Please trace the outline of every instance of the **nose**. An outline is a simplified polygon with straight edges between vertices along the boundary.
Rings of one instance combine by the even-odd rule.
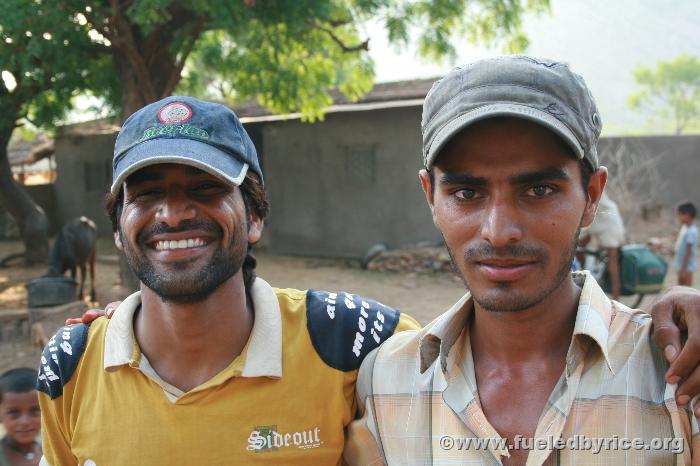
[[[496,248],[502,247],[516,243],[522,239],[523,235],[523,231],[517,207],[511,202],[505,199],[493,199],[486,207],[480,230],[482,238],[487,241]]]
[[[171,227],[176,227],[184,220],[188,220],[193,219],[196,215],[196,209],[194,204],[184,191],[180,189],[170,189],[162,199],[162,203],[159,207],[156,214],[156,221],[166,224]]]

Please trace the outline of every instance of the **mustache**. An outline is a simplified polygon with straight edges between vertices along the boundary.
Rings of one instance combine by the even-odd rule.
[[[487,259],[502,258],[524,258],[534,260],[543,260],[547,258],[547,253],[539,248],[519,244],[500,247],[495,247],[488,243],[480,243],[465,250],[464,255],[465,260],[469,262],[479,262]]]
[[[193,219],[191,220],[183,220],[175,227],[171,227],[163,223],[159,223],[152,226],[147,229],[140,232],[137,238],[138,243],[143,243],[149,241],[153,236],[168,233],[178,233],[192,230],[196,230],[214,234],[214,235],[221,236],[223,232],[220,226],[214,221],[202,219]]]

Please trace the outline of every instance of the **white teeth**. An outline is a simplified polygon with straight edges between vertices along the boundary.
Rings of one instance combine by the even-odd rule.
[[[193,239],[172,240],[168,241],[158,241],[156,244],[156,250],[169,250],[190,248],[204,246],[205,242],[199,238]]]

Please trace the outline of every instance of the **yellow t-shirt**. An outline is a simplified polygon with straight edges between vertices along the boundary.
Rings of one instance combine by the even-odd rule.
[[[38,384],[42,414],[42,430],[45,465],[116,465],[339,464],[344,442],[344,429],[354,417],[356,406],[354,393],[357,371],[363,358],[396,331],[419,328],[412,318],[374,301],[350,294],[308,290],[274,289],[258,277],[251,291],[255,312],[254,328],[244,350],[227,368],[205,383],[187,392],[182,392],[161,379],[140,351],[133,334],[133,316],[140,303],[140,294],[136,293],[125,300],[111,319],[101,318],[90,324],[64,327],[52,338],[43,353]]]

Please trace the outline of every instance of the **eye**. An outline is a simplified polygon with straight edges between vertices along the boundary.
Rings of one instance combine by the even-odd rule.
[[[461,189],[455,192],[454,194],[458,199],[463,200],[474,200],[477,196],[477,192],[471,189],[468,189],[464,188],[466,189]]]
[[[539,185],[534,185],[530,187],[527,191],[527,195],[534,197],[543,197],[548,195],[554,192],[553,188],[547,185],[537,184]]]

